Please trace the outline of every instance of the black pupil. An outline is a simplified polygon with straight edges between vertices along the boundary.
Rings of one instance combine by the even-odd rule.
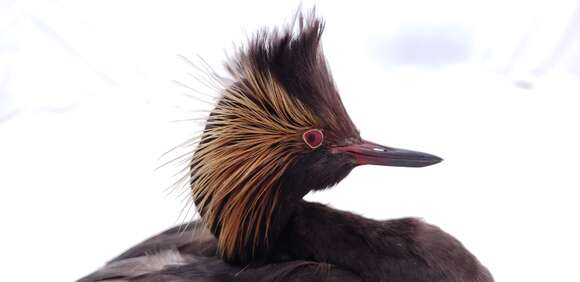
[[[316,133],[313,132],[307,135],[308,142],[312,144],[313,143],[315,142],[316,138]]]

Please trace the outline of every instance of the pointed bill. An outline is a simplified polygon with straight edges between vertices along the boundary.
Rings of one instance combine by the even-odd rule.
[[[335,147],[331,150],[336,153],[346,153],[353,156],[357,165],[364,165],[368,164],[375,165],[406,167],[423,167],[432,165],[441,162],[442,158],[426,153],[396,148],[388,147],[364,140],[362,142],[345,146]]]

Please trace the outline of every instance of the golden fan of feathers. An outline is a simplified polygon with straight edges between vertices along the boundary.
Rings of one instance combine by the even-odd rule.
[[[323,24],[312,12],[306,17],[299,13],[286,31],[273,30],[260,32],[225,65],[230,77],[225,78],[209,73],[209,77],[219,85],[217,103],[207,119],[206,124],[190,164],[190,185],[194,203],[205,224],[217,237],[219,254],[229,261],[241,256],[252,257],[257,245],[267,245],[272,216],[281,200],[280,179],[296,161],[299,156],[315,150],[325,150],[326,145],[343,143],[351,138],[360,138],[339,97],[320,47]],[[303,134],[315,128],[325,143],[307,145],[303,139]]]
[[[207,226],[212,230],[219,225],[218,251],[222,257],[232,257],[243,244],[259,240],[258,234],[268,233],[269,219],[279,196],[276,183],[280,176],[291,163],[294,156],[307,148],[301,137],[303,132],[314,127],[318,124],[315,116],[298,100],[288,95],[271,74],[258,72],[249,60],[241,61],[237,72],[232,74],[234,83],[223,91],[221,98],[209,117],[200,144],[195,153],[191,165],[191,186],[194,200]]]

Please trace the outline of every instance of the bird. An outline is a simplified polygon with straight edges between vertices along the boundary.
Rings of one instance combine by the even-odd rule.
[[[198,143],[187,163],[188,179],[187,190],[201,219],[177,226],[152,237],[129,249],[94,272],[82,278],[78,282],[115,281],[137,282],[236,281],[416,281],[483,282],[494,281],[488,269],[456,239],[438,227],[417,218],[377,220],[302,199],[307,193],[335,186],[355,168],[364,165],[424,167],[442,162],[441,158],[431,154],[385,146],[363,139],[344,107],[321,46],[321,39],[326,22],[313,11],[306,13],[299,10],[291,22],[282,28],[263,29],[256,33],[225,62],[226,76],[212,76],[219,84],[217,100],[207,117]]]

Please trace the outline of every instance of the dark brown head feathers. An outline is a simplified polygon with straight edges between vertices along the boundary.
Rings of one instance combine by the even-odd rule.
[[[238,63],[230,64],[228,68],[232,74],[238,73],[239,62],[247,62],[253,65],[258,72],[271,75],[285,90],[288,95],[297,99],[320,118],[327,130],[332,135],[327,137],[339,139],[353,135],[359,136],[357,130],[348,115],[342,103],[323,53],[320,39],[324,29],[324,23],[322,19],[316,17],[313,11],[306,15],[298,12],[293,23],[283,31],[275,30],[263,30],[254,36],[246,48],[242,49],[238,55]]]
[[[267,245],[273,217],[279,204],[286,196],[282,179],[307,156],[317,156],[318,166],[324,167],[322,156],[328,146],[342,144],[348,139],[358,138],[358,132],[348,116],[339,97],[319,44],[324,23],[313,15],[305,16],[299,13],[293,24],[283,32],[277,30],[260,32],[226,65],[230,78],[220,82],[223,87],[217,104],[210,114],[198,148],[195,152],[191,164],[191,188],[195,204],[206,224],[218,238],[218,250],[221,256],[229,260],[238,260],[243,256],[253,256],[256,246]],[[324,133],[324,139],[320,147],[312,148],[303,141],[303,133],[312,129],[319,129]],[[299,183],[303,186],[332,185],[339,180],[332,180],[309,184]],[[352,168],[344,168],[340,173],[345,175]],[[325,187],[306,187],[312,189]]]

